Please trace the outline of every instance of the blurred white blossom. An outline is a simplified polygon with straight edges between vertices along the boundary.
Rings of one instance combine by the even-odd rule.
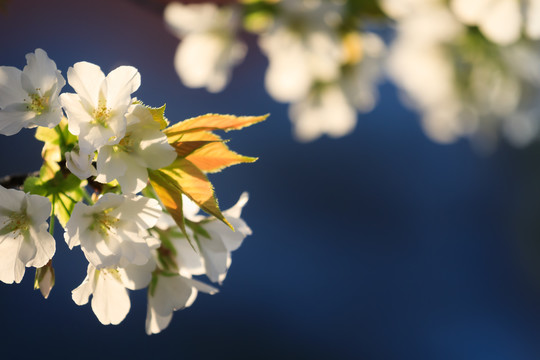
[[[331,81],[339,77],[341,64],[343,60],[342,43],[334,25],[340,18],[344,8],[343,3],[284,0],[278,3],[279,11],[271,28],[262,34],[259,39],[259,45],[268,58],[269,64],[265,78],[265,83],[268,93],[275,99],[282,102],[289,102],[302,100],[307,96],[314,83]]]
[[[164,14],[165,21],[171,32],[181,40],[176,52],[174,62],[176,71],[181,80],[186,86],[194,88],[204,87],[211,92],[219,92],[225,87],[229,80],[232,67],[244,59],[246,52],[246,46],[235,37],[240,23],[240,17],[239,8],[232,6],[219,7],[211,3],[185,5],[178,3],[170,3],[166,8]]]
[[[308,94],[300,100],[292,103],[289,109],[289,116],[294,126],[294,134],[299,141],[311,141],[325,134],[335,138],[345,136],[354,130],[357,120],[357,111],[367,112],[372,110],[375,105],[377,97],[377,84],[382,72],[382,60],[385,54],[385,46],[381,39],[373,33],[365,33],[361,34],[353,32],[343,38],[343,48],[345,63],[341,66],[339,75],[333,81],[313,84]]]
[[[531,39],[540,39],[540,1],[536,0],[452,0],[450,3],[454,13],[461,22],[468,25],[476,25],[489,40],[501,45],[507,45],[515,42],[521,38],[522,34]]]
[[[132,102],[131,94],[139,88],[141,81],[140,75],[136,68],[129,66],[120,66],[105,76],[99,66],[86,62],[79,62],[68,69],[68,82],[77,93],[64,93],[60,96],[60,100],[67,114],[69,130],[72,134],[79,137],[79,145],[82,152],[89,154],[104,145],[117,144],[125,134],[126,128],[126,113]]]
[[[403,90],[408,103],[422,112],[422,122],[426,134],[435,141],[449,143],[462,136],[474,137],[483,147],[492,147],[500,131],[514,144],[522,145],[531,141],[538,133],[540,109],[535,99],[540,95],[540,71],[534,68],[540,59],[540,45],[523,40],[509,46],[501,46],[486,39],[480,32],[463,24],[442,1],[431,0],[420,6],[420,1],[409,0],[402,3],[411,2],[409,10],[398,14],[397,37],[392,46],[389,61],[389,72],[394,80]]]
[[[19,283],[23,278],[25,271],[25,267],[34,267],[39,268],[45,265],[53,256],[55,252],[55,241],[53,237],[48,231],[48,220],[51,210],[51,202],[46,198],[41,196],[27,194],[22,191],[0,187],[0,281],[10,284],[14,282]]]
[[[0,66],[0,134],[7,135],[13,135],[17,133],[23,128],[30,128],[41,126],[52,128],[60,123],[62,112],[59,100],[59,93],[65,84],[65,80],[56,66],[55,62],[48,58],[47,53],[41,49],[36,49],[34,53],[30,53],[26,55],[27,64],[22,71],[14,67],[6,66]]]

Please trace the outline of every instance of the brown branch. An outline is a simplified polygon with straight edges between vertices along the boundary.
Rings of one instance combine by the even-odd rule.
[[[35,171],[35,172],[23,174],[18,174],[8,175],[1,178],[0,179],[0,185],[6,188],[22,188],[23,185],[25,180],[29,177],[37,176],[39,175],[39,171]]]

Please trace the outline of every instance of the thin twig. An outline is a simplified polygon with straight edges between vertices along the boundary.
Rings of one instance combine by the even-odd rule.
[[[5,176],[1,178],[0,179],[0,185],[6,188],[22,188],[23,185],[25,180],[29,177],[38,176],[40,171],[36,171],[34,172],[23,174],[14,174]]]

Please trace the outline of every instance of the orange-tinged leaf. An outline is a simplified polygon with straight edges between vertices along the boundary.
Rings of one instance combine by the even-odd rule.
[[[193,163],[197,167],[204,172],[218,172],[227,167],[242,163],[250,163],[256,161],[258,158],[244,156],[230,150],[224,142],[212,142],[194,151],[185,158]]]
[[[224,141],[219,136],[211,132],[207,131],[196,131],[198,132],[178,133],[180,134],[171,135],[167,134],[169,144],[173,145],[179,142],[203,141]]]
[[[222,130],[227,131],[234,130],[238,130],[244,127],[249,126],[267,119],[268,115],[258,116],[241,116],[214,114],[207,114],[201,116],[185,120],[174,125],[164,130],[168,137],[169,136],[190,132],[199,131],[203,131]]]
[[[182,202],[182,192],[176,185],[175,179],[170,179],[167,175],[157,171],[149,170],[149,176],[150,182],[160,200],[177,224],[188,240],[191,242],[186,231],[183,213]]]
[[[219,219],[232,228],[230,224],[222,214],[215,197],[213,187],[206,175],[191,162],[184,158],[177,158],[172,164],[165,168],[155,171],[171,181],[174,182],[174,186],[193,201],[203,210]],[[174,198],[181,197],[178,193]],[[181,206],[181,203],[175,206]]]
[[[189,155],[198,149],[214,142],[215,141],[179,141],[171,145],[175,148],[175,149],[179,157],[185,157]]]
[[[161,130],[165,128],[170,124],[164,115],[164,113],[166,105],[164,105],[158,108],[157,108],[146,106],[145,106],[150,112],[151,113],[154,120],[155,121],[160,124],[160,128]]]

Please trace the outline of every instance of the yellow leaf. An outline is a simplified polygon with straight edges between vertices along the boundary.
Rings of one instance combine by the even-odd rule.
[[[165,128],[170,124],[164,115],[164,113],[166,105],[163,105],[162,107],[156,108],[145,106],[151,113],[153,117],[154,120],[160,124],[160,128],[161,130]]]
[[[250,163],[256,161],[258,158],[244,156],[230,150],[224,142],[213,142],[197,149],[187,156],[186,159],[193,163],[197,167],[204,172],[218,172],[227,167],[242,163]]]
[[[238,117],[233,115],[207,114],[201,116],[185,120],[174,125],[164,130],[164,132],[168,137],[171,136],[190,132],[201,131],[224,130],[224,131],[237,130],[265,120],[269,115],[257,116],[242,116]]]
[[[175,180],[168,177],[169,176],[159,171],[155,171],[149,170],[149,174],[150,182],[160,200],[173,218],[188,240],[189,240],[185,227],[182,205],[182,193]]]
[[[169,142],[177,151],[179,157],[185,157],[202,171],[211,173],[220,171],[224,168],[237,164],[254,162],[258,158],[244,156],[230,150],[223,140],[219,136],[208,131],[199,131],[195,132],[191,132],[174,135],[169,138]]]
[[[64,116],[58,126],[54,128],[38,127],[35,134],[35,138],[45,143],[42,150],[42,156],[45,161],[54,162],[60,162],[63,157],[62,150],[71,147],[77,143],[77,137],[73,135],[69,132],[67,119]]]
[[[198,131],[196,132],[180,133],[173,135],[167,135],[169,144],[173,146],[177,143],[180,142],[203,141],[224,141],[219,136],[209,131]]]
[[[185,157],[189,155],[195,151],[206,145],[213,143],[213,141],[179,141],[171,145],[175,148],[177,154],[181,157]]]
[[[204,173],[188,160],[184,158],[178,157],[172,164],[165,168],[151,172],[150,180],[154,182],[161,177],[160,183],[156,184],[161,188],[161,193],[166,193],[164,196],[165,202],[157,188],[156,192],[166,207],[165,200],[174,211],[181,211],[181,192],[197,204],[201,209],[217,218],[232,228],[231,224],[227,221],[221,212],[214,194],[214,190],[212,185]],[[174,205],[169,203],[174,202]]]

